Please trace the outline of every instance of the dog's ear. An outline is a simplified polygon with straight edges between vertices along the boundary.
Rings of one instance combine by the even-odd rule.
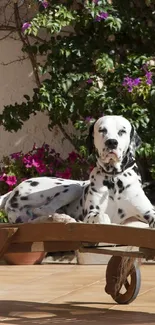
[[[94,145],[94,135],[93,137],[94,130],[94,126],[96,122],[96,121],[92,123],[89,128],[89,133],[87,139],[87,145],[89,153],[89,155],[92,154]]]
[[[133,152],[134,154],[135,152],[140,146],[142,142],[142,141],[141,139],[137,133],[137,132],[134,126],[133,125],[131,130],[130,137],[130,145],[131,149]]]

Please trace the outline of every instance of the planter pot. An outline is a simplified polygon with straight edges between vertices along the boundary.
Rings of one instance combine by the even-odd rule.
[[[45,256],[45,252],[26,252],[24,253],[6,253],[3,258],[7,264],[12,265],[29,265],[40,264]]]

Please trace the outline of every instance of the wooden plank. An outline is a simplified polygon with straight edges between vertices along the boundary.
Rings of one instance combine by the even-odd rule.
[[[18,252],[43,252],[41,251],[47,252],[70,251],[74,251],[78,249],[79,249],[80,245],[81,245],[80,242],[64,242],[55,241],[57,242],[52,241],[50,242],[35,242],[17,243],[13,243],[8,247],[7,252],[7,253]]]
[[[28,242],[51,241],[77,241],[94,243],[99,242],[104,242],[116,244],[126,245],[140,247],[151,248],[155,249],[155,229],[146,229],[130,227],[126,226],[114,225],[86,224],[78,223],[70,223],[66,224],[62,223],[46,223],[44,224],[22,224],[18,225],[19,229],[17,233],[14,235],[13,240],[14,243]]]
[[[7,250],[10,244],[15,233],[17,232],[18,228],[16,227],[11,227],[13,228],[0,229],[0,259]]]
[[[136,250],[131,251],[118,249],[107,249],[101,248],[103,249],[93,248],[83,248],[83,247],[79,249],[80,253],[91,253],[107,255],[120,256],[130,257],[137,258],[145,258],[145,254],[141,252],[138,251],[138,249]],[[149,252],[149,249],[148,250]]]

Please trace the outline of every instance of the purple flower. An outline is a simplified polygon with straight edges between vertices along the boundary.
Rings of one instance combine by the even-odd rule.
[[[148,72],[148,70],[145,75],[146,79],[146,81],[147,85],[151,85],[152,83],[152,72]]]
[[[141,81],[140,78],[134,78],[136,79],[129,77],[125,77],[122,84],[124,87],[127,87],[128,92],[132,92],[133,91],[133,87],[135,87],[139,85]]]
[[[87,122],[90,122],[92,119],[93,118],[89,116],[85,118],[86,123]]]
[[[134,79],[133,80],[133,86],[138,86],[139,85],[141,81],[140,78],[136,78]]]
[[[98,1],[100,0],[93,0],[93,3],[98,4]]]
[[[41,0],[41,2],[42,6],[46,9],[49,5],[48,1],[46,0]]]
[[[31,28],[31,23],[27,22],[25,22],[24,24],[23,22],[22,28],[22,32],[26,32],[24,31],[27,30],[30,26]]]
[[[88,79],[87,82],[88,84],[92,84],[93,83],[93,79]]]
[[[108,13],[104,12],[101,12],[96,16],[95,21],[96,21],[100,22],[102,20],[106,20],[108,17]]]
[[[14,153],[10,155],[11,159],[13,159],[18,160],[21,156],[21,152],[16,152],[18,153]]]

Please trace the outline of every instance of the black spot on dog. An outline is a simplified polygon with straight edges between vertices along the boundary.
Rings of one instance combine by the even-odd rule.
[[[23,222],[21,218],[22,217],[18,217],[16,220],[16,223],[23,223]]]
[[[10,200],[10,206],[13,208],[18,208],[17,197],[19,196],[19,192],[20,191],[16,190],[13,196]]]
[[[140,175],[138,167],[135,165],[134,164],[133,168],[132,168],[137,175]]]
[[[28,196],[22,196],[21,195],[20,200],[28,200]]]
[[[96,204],[96,209],[99,210],[99,206],[97,205]]]
[[[14,208],[18,208],[18,203],[12,203],[11,206],[12,207]]]
[[[127,177],[127,174],[125,173],[123,173],[123,176]]]
[[[97,190],[96,189],[92,187],[91,189],[92,191],[97,193]]]
[[[133,176],[132,175],[129,171],[128,174],[129,176]]]
[[[84,217],[81,215],[79,215],[78,218],[81,222],[82,221],[84,220]]]
[[[108,189],[113,189],[114,187],[114,183],[112,181],[108,180],[104,180],[103,183],[103,185],[108,187]]]
[[[61,185],[61,182],[57,182],[54,184],[58,185]]]
[[[56,197],[60,195],[60,192],[58,192],[53,196]]]
[[[76,209],[78,210],[79,208],[77,205]]]
[[[88,210],[86,208],[83,213],[84,217],[85,216],[88,214]]]
[[[42,194],[39,196],[42,198],[45,196]]]
[[[129,188],[131,185],[132,184],[127,184],[129,185],[126,185],[125,189]]]
[[[69,185],[63,185],[64,188],[69,188]]]
[[[30,185],[31,186],[35,187],[36,186],[40,183],[36,181],[32,181]]]
[[[101,172],[99,171],[97,171],[97,174],[101,174]]]
[[[123,182],[119,179],[117,182],[118,187],[121,188],[123,187]]]
[[[31,181],[33,180],[27,180],[24,182],[29,183],[33,182]]]
[[[89,189],[89,185],[87,185],[84,189],[84,195],[86,195],[87,194]]]
[[[94,179],[94,175],[92,175],[91,178]]]
[[[63,181],[65,180],[60,178],[58,180],[62,182]]]
[[[118,200],[122,199],[120,198],[122,197],[118,197]]]
[[[94,182],[91,182],[90,186],[91,185],[92,188],[95,184],[94,183]]]
[[[94,209],[94,206],[92,205],[90,205],[89,209],[92,210]]]
[[[108,197],[112,200],[113,200],[115,199],[111,196]]]
[[[63,189],[63,193],[65,193],[69,191],[69,189],[65,189],[64,191]]]
[[[123,212],[123,210],[119,208],[118,210],[118,214],[122,214]]]
[[[82,201],[82,197],[80,200],[80,206],[83,206]]]
[[[120,217],[121,219],[125,217],[125,214],[123,212]]]
[[[117,182],[118,187],[119,189],[119,193],[122,193],[124,189],[123,182],[119,179]]]

